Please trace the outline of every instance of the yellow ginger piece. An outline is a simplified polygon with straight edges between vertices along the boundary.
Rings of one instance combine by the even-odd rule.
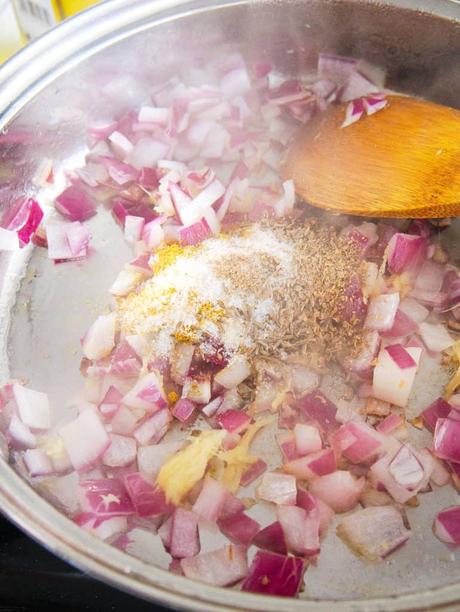
[[[189,445],[172,456],[161,468],[157,478],[157,483],[164,492],[168,502],[178,505],[198,481],[204,476],[208,463],[217,453],[220,447],[222,441],[226,434],[224,430],[212,430],[208,431],[202,431]]]
[[[244,472],[252,463],[256,462],[258,458],[249,453],[249,447],[254,437],[259,430],[273,422],[274,417],[269,417],[261,419],[250,425],[240,441],[236,447],[228,451],[222,452],[219,456],[226,464],[223,474],[221,479],[223,483],[230,491],[234,493],[238,490],[241,478]]]

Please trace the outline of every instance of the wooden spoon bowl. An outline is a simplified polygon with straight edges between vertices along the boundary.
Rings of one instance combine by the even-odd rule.
[[[345,118],[346,104],[332,106],[302,127],[287,155],[283,167],[283,175],[294,180],[297,194],[309,204],[336,212],[376,217],[438,218],[460,215],[460,112],[451,108],[406,96],[389,95],[387,106],[373,115],[364,117],[348,127],[341,127]]]

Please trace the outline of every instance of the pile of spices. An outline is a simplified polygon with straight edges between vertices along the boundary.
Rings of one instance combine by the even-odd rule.
[[[155,355],[168,355],[176,341],[198,344],[214,338],[230,352],[242,352],[252,357],[272,357],[283,358],[293,353],[319,355],[327,361],[343,353],[348,353],[359,344],[361,320],[341,316],[347,291],[360,265],[359,252],[350,241],[338,235],[335,228],[311,219],[307,221],[267,221],[240,228],[192,247],[167,246],[156,252],[153,266],[154,276],[145,282],[134,292],[118,300],[118,317],[124,333],[146,335]]]

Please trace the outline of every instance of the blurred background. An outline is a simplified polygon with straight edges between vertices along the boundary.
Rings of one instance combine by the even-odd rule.
[[[40,35],[57,23],[96,3],[98,0],[0,0],[0,64],[18,50],[31,39]]]

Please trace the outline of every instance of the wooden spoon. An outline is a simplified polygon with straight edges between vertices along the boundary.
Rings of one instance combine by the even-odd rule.
[[[341,127],[345,117],[346,104],[333,106],[301,128],[283,164],[283,175],[294,180],[297,195],[314,206],[337,212],[377,217],[401,217],[434,218],[460,215],[460,112],[451,108],[410,97],[390,95],[385,108],[370,116],[364,116],[355,123],[345,128]]]

